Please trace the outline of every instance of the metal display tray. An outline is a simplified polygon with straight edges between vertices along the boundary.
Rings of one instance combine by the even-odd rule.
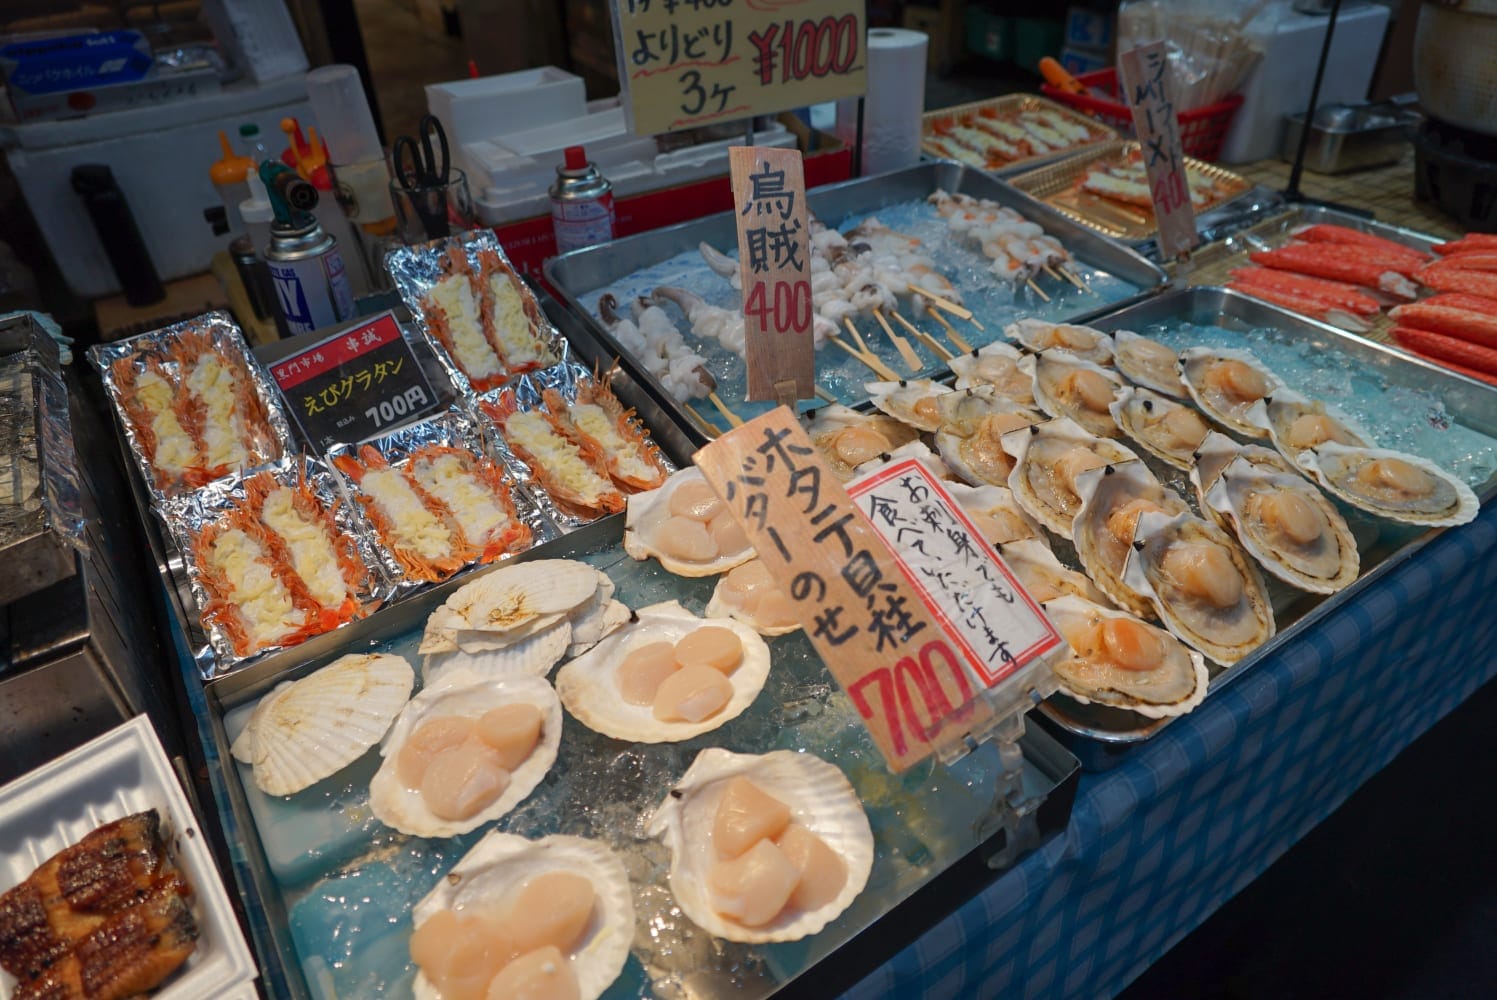
[[[949,162],[925,163],[881,175],[815,188],[808,192],[808,206],[821,218],[832,221],[924,198],[938,189],[989,199],[1023,213],[1066,244],[1073,254],[1085,263],[1143,289],[1137,294],[1116,302],[1054,319],[1075,322],[1144,299],[1165,283],[1165,272],[1136,252],[1102,236],[1068,216],[984,172]],[[639,270],[694,249],[704,241],[719,247],[737,247],[734,213],[729,211],[565,254],[545,262],[546,280],[612,355],[624,357],[629,368],[661,406],[697,443],[708,441],[699,417],[672,397],[656,378],[637,368],[622,348],[579,301],[584,295],[609,286]],[[990,323],[986,332],[965,331],[974,346],[1002,336]],[[949,373],[949,368],[942,364],[926,372],[932,378]]]
[[[1334,349],[1358,361],[1368,375],[1381,379],[1388,386],[1438,393],[1451,419],[1489,437],[1497,437],[1497,390],[1424,361],[1228,289],[1213,287],[1176,288],[1146,301],[1091,320],[1089,325],[1109,333],[1122,328],[1140,332],[1150,325],[1167,322],[1199,324],[1242,330],[1270,327],[1305,340],[1318,349]],[[1444,529],[1419,530],[1412,525],[1361,551],[1361,575],[1351,586],[1329,597],[1284,588],[1274,607],[1278,630],[1275,637],[1227,669],[1213,665],[1208,700],[1353,598],[1393,568],[1408,559]],[[1041,704],[1039,712],[1088,770],[1103,770],[1118,762],[1120,754],[1160,732],[1172,719],[1150,720],[1124,710],[1079,703],[1060,694]],[[1497,494],[1496,471],[1475,492],[1484,504]],[[1192,492],[1186,498],[1194,508],[1196,500]]]
[[[1046,97],[1032,94],[1009,94],[924,112],[922,116],[922,153],[937,159],[948,159],[927,143],[936,122],[944,118],[960,119],[989,110],[1005,113],[1017,113],[1034,110],[1050,111],[1099,134],[1098,138],[1048,153],[1015,160],[987,171],[995,176],[1008,177],[1082,153],[1100,144],[1116,141],[1119,135],[1114,128]]]

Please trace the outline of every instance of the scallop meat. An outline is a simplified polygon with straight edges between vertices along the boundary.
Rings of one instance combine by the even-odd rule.
[[[1005,435],[1004,447],[1015,460],[1015,467],[1009,479],[1009,487],[1021,507],[1041,523],[1063,537],[1070,537],[1073,519],[1080,505],[1080,497],[1076,490],[1076,477],[1084,471],[1139,460],[1137,455],[1117,442],[1095,436],[1070,419],[1059,418]]]
[[[762,560],[756,558],[731,570],[719,579],[704,612],[706,618],[731,618],[749,626],[761,635],[770,637],[788,634],[801,629],[795,605],[774,580]]]
[[[1418,456],[1384,449],[1350,447],[1327,441],[1315,450],[1301,453],[1299,461],[1325,489],[1352,506],[1382,517],[1403,522],[1431,526],[1455,526],[1474,520],[1479,510],[1479,501],[1468,485],[1438,466]]]
[[[994,341],[969,353],[956,356],[949,364],[956,377],[954,385],[957,390],[983,385],[991,385],[1002,395],[1023,407],[1034,407],[1033,390],[1034,358],[1005,343]]]
[[[939,397],[952,392],[950,388],[929,379],[868,382],[865,387],[873,403],[879,410],[912,427],[929,432],[935,431],[941,422],[942,416],[939,405]]]
[[[1068,653],[1051,664],[1063,691],[1078,701],[1128,709],[1151,719],[1180,715],[1192,710],[1204,700],[1208,687],[1208,672],[1200,653],[1188,648],[1173,635],[1130,614],[1098,606],[1076,596],[1063,596],[1046,603],[1043,609],[1070,646]]]
[[[1139,335],[1131,331],[1121,330],[1113,332],[1114,348],[1114,363],[1117,369],[1127,380],[1135,385],[1175,399],[1186,399],[1189,393],[1180,378],[1177,366],[1179,359],[1175,352],[1157,341]]]
[[[852,478],[856,467],[881,456],[918,437],[919,431],[900,421],[881,413],[862,413],[841,405],[832,405],[819,410],[807,425],[808,435],[838,479],[845,482]]]
[[[1369,436],[1344,413],[1320,401],[1312,400],[1292,390],[1281,389],[1266,401],[1266,428],[1275,447],[1292,464],[1297,463],[1300,452],[1316,449],[1327,442],[1354,447],[1370,447],[1373,443]]]
[[[1062,323],[1058,324],[1033,318],[1024,318],[1003,328],[1005,335],[1037,354],[1051,350],[1063,352],[1096,364],[1107,366],[1113,364],[1114,344],[1110,335],[1089,327]]]
[[[1225,469],[1240,457],[1262,474],[1304,474],[1301,470],[1272,449],[1256,445],[1244,445],[1224,434],[1214,431],[1208,435],[1194,456],[1195,463],[1189,474],[1203,512],[1207,512],[1225,528],[1230,531],[1231,527],[1210,505],[1206,496]]]
[[[1179,373],[1191,397],[1206,415],[1229,430],[1248,437],[1259,438],[1268,436],[1265,399],[1284,389],[1282,381],[1253,355],[1244,351],[1198,347],[1180,352]]]
[[[1119,437],[1120,431],[1110,411],[1115,395],[1123,386],[1122,381],[1113,371],[1063,352],[1048,351],[1039,355],[1036,362],[1034,392],[1037,404],[1050,416],[1070,418],[1095,436],[1110,438]]]
[[[943,421],[935,435],[936,450],[955,474],[964,482],[975,486],[1005,484],[1012,469],[1012,459],[1002,447],[1002,436],[1011,431],[1032,425],[1042,419],[1038,413],[1019,406],[988,385],[956,391],[942,398]]]
[[[1126,387],[1119,391],[1109,409],[1116,423],[1125,434],[1147,451],[1173,467],[1187,471],[1194,465],[1194,454],[1211,430],[1209,424],[1194,408],[1144,388]]]
[[[1152,512],[1173,516],[1189,509],[1177,494],[1162,485],[1140,461],[1085,472],[1078,477],[1077,485],[1082,501],[1073,523],[1072,540],[1082,566],[1100,590],[1120,607],[1140,617],[1154,617],[1153,607],[1147,595],[1139,592],[1124,582],[1124,573],[1140,516]]]
[[[1043,603],[1067,595],[1073,595],[1094,603],[1107,605],[1111,602],[1085,575],[1063,565],[1041,538],[1025,538],[997,546],[998,554],[1034,600]]]
[[[703,749],[651,817],[646,832],[662,839],[672,854],[668,880],[677,903],[688,918],[718,938],[747,943],[795,941],[818,932],[844,911],[865,888],[872,866],[874,845],[871,828],[856,791],[837,767],[809,753],[781,750],[762,755],[737,754],[720,748]]]
[[[658,489],[628,496],[623,544],[625,551],[637,561],[655,557],[666,570],[678,576],[697,577],[718,575],[754,557],[754,550],[741,526],[696,467],[692,466],[676,472]]]

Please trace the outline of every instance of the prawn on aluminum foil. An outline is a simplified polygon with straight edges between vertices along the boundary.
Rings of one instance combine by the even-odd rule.
[[[204,469],[207,479],[219,478],[227,473],[257,466],[280,457],[280,450],[269,425],[265,405],[255,391],[255,384],[242,358],[222,350],[212,333],[202,330],[187,330],[180,334],[166,352],[177,364],[181,388],[201,418],[198,424]]]
[[[157,488],[167,493],[180,484],[195,488],[212,479],[203,466],[200,422],[203,416],[200,406],[194,405],[191,398],[179,392],[173,365],[155,358],[141,359],[125,357],[112,362],[111,370],[117,389],[117,399],[122,412],[132,427],[144,458],[152,471]]]
[[[498,465],[465,449],[442,444],[428,444],[411,452],[405,467],[419,488],[445,505],[462,534],[479,552],[478,561],[486,563],[530,547],[534,534],[517,513],[510,486]]]
[[[568,421],[539,409],[521,409],[514,392],[505,389],[496,400],[482,399],[478,408],[496,424],[509,449],[527,466],[534,481],[563,512],[589,519],[625,509],[625,498],[612,481],[607,468],[607,457],[592,439],[582,434]]]
[[[356,486],[356,494],[369,521],[402,570],[413,579],[432,582],[447,578],[478,558],[480,553],[464,535],[457,521],[445,504],[422,487],[409,470],[394,467],[378,449],[366,444],[358,448],[358,457],[339,455],[332,459],[334,465]]]
[[[480,275],[475,274],[470,266],[463,243],[453,242],[440,262],[441,276],[420,300],[419,307],[425,318],[427,329],[478,392],[497,387],[508,377],[509,370],[502,344],[490,334],[491,326],[485,314],[492,315],[493,294],[487,291]]]
[[[555,358],[538,304],[515,272],[495,248],[483,248],[478,251],[479,269],[474,279],[480,299],[480,316],[486,338],[498,350],[509,374],[523,373],[554,362]]]
[[[543,390],[543,400],[547,410],[571,425],[579,435],[590,440],[605,457],[607,470],[614,483],[630,493],[656,489],[668,479],[669,471],[662,460],[658,446],[644,435],[633,418],[633,410],[624,408],[605,383],[589,379],[578,383],[575,401],[569,401],[555,388]]]

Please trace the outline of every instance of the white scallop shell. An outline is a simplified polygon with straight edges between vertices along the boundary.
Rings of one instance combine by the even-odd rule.
[[[1147,389],[1126,387],[1118,391],[1109,410],[1118,426],[1135,442],[1147,451],[1173,467],[1187,471],[1194,466],[1194,454],[1202,442],[1180,449],[1169,448],[1152,428],[1152,421],[1160,419],[1172,410],[1188,410],[1194,414],[1193,408]]]
[[[422,837],[449,837],[465,833],[501,817],[530,795],[553,765],[558,754],[562,727],[561,704],[550,684],[541,678],[522,675],[488,678],[460,669],[446,672],[439,680],[426,686],[400,714],[381,746],[382,764],[371,781],[369,801],[372,812],[384,824],[405,833]],[[404,786],[397,773],[398,753],[420,724],[431,718],[458,716],[476,720],[492,708],[528,702],[540,709],[543,719],[539,743],[514,771],[504,792],[490,806],[464,821],[444,820],[432,814],[418,790]]]
[[[913,440],[888,453],[859,466],[854,471],[858,476],[898,460],[911,457],[919,459],[931,472],[934,477],[944,480],[956,479],[956,475],[943,459],[933,452],[921,440]]]
[[[1187,398],[1188,390],[1180,378],[1176,366],[1178,356],[1158,342],[1126,330],[1117,330],[1112,334],[1114,341],[1114,364],[1122,375],[1133,384],[1176,399]],[[1142,344],[1156,345],[1169,353],[1170,357],[1167,363],[1157,363],[1140,349]]]
[[[1063,323],[1057,323],[1031,318],[1024,318],[1004,328],[1004,334],[1037,354],[1051,350],[1060,351],[1099,365],[1111,365],[1114,355],[1114,344],[1112,338],[1105,333],[1089,327]],[[1053,343],[1051,335],[1057,332],[1072,336],[1079,341],[1090,341],[1089,347],[1073,347]]]
[[[991,527],[1003,529],[1001,534],[991,531],[982,532],[986,541],[997,546],[1029,538],[1039,539],[1043,530],[1041,525],[1018,504],[1011,490],[1004,486],[987,485],[975,487],[960,483],[949,483],[944,486],[961,508],[978,523],[979,528],[986,527],[984,519],[995,522]]]
[[[1333,593],[1356,581],[1359,571],[1359,555],[1354,535],[1337,509],[1314,485],[1294,473],[1265,474],[1245,459],[1239,458],[1228,467],[1208,493],[1206,499],[1211,508],[1228,520],[1241,544],[1270,574],[1301,589],[1317,593]],[[1266,537],[1256,521],[1245,513],[1253,495],[1272,491],[1283,491],[1295,493],[1314,505],[1320,512],[1330,530],[1308,546],[1293,548],[1288,541]],[[1322,565],[1328,562],[1335,567],[1331,573]]]
[[[1149,597],[1161,621],[1184,642],[1220,664],[1231,665],[1273,637],[1277,626],[1262,576],[1243,550],[1219,528],[1189,512],[1173,516],[1148,512],[1140,516],[1135,532],[1135,542],[1122,578],[1129,587]],[[1236,642],[1223,638],[1219,624],[1199,618],[1199,611],[1192,602],[1176,600],[1158,575],[1156,565],[1166,549],[1177,540],[1187,540],[1193,536],[1208,538],[1226,549],[1243,582],[1243,598],[1228,616],[1213,612],[1233,623],[1240,623],[1248,634]]]
[[[712,731],[741,714],[757,697],[767,679],[770,666],[770,652],[763,639],[749,626],[730,618],[698,618],[674,600],[639,609],[635,622],[603,639],[592,650],[562,666],[556,677],[556,690],[568,711],[585,725],[599,733],[617,739],[645,743],[677,742]],[[632,649],[647,643],[678,640],[706,624],[731,629],[743,643],[743,662],[728,677],[734,692],[728,704],[715,715],[698,723],[656,720],[651,706],[632,705],[622,699],[616,679],[618,666]]]
[[[416,928],[440,910],[491,912],[513,891],[530,879],[553,872],[571,872],[590,879],[596,893],[593,919],[581,941],[569,956],[581,1000],[595,1000],[618,978],[628,958],[636,923],[630,883],[623,861],[601,842],[565,835],[554,835],[534,840],[493,830],[480,839],[412,910],[412,926]],[[417,1000],[439,1000],[439,992],[419,970],[412,989]]]
[[[720,574],[754,557],[754,551],[751,545],[738,552],[722,553],[705,562],[693,562],[662,554],[650,541],[651,534],[670,517],[669,502],[672,492],[688,481],[706,482],[699,468],[690,465],[672,474],[662,486],[654,490],[632,494],[627,499],[623,545],[625,552],[633,558],[641,561],[654,557],[669,572],[678,576],[693,578]]]
[[[909,425],[924,431],[935,431],[939,425],[939,419],[916,413],[915,406],[923,400],[946,394],[953,390],[929,379],[891,381],[865,383],[865,387],[874,405],[882,411]]]
[[[1253,438],[1267,437],[1266,405],[1261,399],[1234,410],[1222,406],[1218,397],[1204,385],[1203,376],[1208,366],[1215,360],[1230,360],[1242,362],[1258,371],[1269,385],[1267,396],[1271,396],[1285,388],[1282,380],[1248,351],[1194,347],[1181,351],[1178,371],[1191,397],[1205,414],[1229,430]]]
[[[1080,505],[1080,498],[1068,484],[1059,482],[1054,473],[1054,460],[1071,447],[1079,445],[1094,453],[1103,461],[1113,465],[1139,460],[1136,454],[1118,442],[1096,437],[1068,418],[1057,418],[1004,436],[1004,447],[1015,459],[1015,467],[1009,478],[1009,488],[1022,508],[1051,530],[1064,537],[1070,537],[1073,518]]]
[[[598,588],[593,597],[573,612],[571,623],[571,643],[567,651],[567,656],[577,656],[628,621],[631,615],[629,608],[621,602],[613,599],[616,588],[611,578],[603,571],[596,571]]]
[[[283,683],[264,696],[230,749],[233,757],[252,766],[255,784],[268,795],[292,795],[328,777],[352,763],[380,741],[410,696],[415,675],[407,661],[398,656],[379,654],[348,654],[296,681]]]
[[[1033,388],[1034,358],[1001,341],[994,341],[972,352],[959,355],[951,360],[950,367],[957,377],[953,387],[958,390],[985,384],[994,386],[1001,394],[1024,407],[1034,407]]]
[[[1151,500],[1174,515],[1189,510],[1183,499],[1160,483],[1142,462],[1130,462],[1081,473],[1077,478],[1077,489],[1082,501],[1073,522],[1071,537],[1080,562],[1098,588],[1118,606],[1141,618],[1155,617],[1149,597],[1126,585],[1123,578],[1133,538],[1120,539],[1113,536],[1108,521],[1113,512],[1132,499]]]
[[[572,623],[561,621],[544,630],[503,648],[469,654],[460,649],[451,652],[425,654],[422,663],[423,684],[431,686],[452,670],[464,670],[483,677],[525,676],[544,677],[567,654],[574,640]]]
[[[834,473],[843,481],[851,479],[855,469],[840,457],[835,446],[837,436],[848,429],[865,427],[875,431],[887,441],[889,451],[917,438],[919,431],[890,416],[880,413],[863,413],[837,403],[818,410],[806,426],[808,435]]]
[[[1024,424],[1033,424],[1042,419],[1038,413],[1021,407],[989,386],[981,386],[954,392],[942,398],[942,408],[945,419],[935,434],[936,447],[943,460],[962,481],[974,486],[1006,484],[1011,462],[1005,461],[1004,466],[984,465],[971,449],[975,436],[983,431],[984,422],[993,417],[1007,416]],[[991,442],[1001,457],[1005,456],[999,440],[995,437]]]
[[[684,915],[717,937],[747,943],[795,941],[821,930],[847,908],[866,885],[872,867],[874,844],[871,828],[856,791],[837,767],[809,753],[781,750],[762,755],[739,754],[715,747],[703,750],[650,818],[647,833],[662,838],[671,851],[670,886]],[[748,928],[717,913],[708,889],[708,873],[717,859],[711,843],[718,803],[731,778],[743,776],[790,808],[792,819],[817,835],[846,863],[847,879],[838,897],[817,910],[805,912],[789,907],[765,927]]]
[[[1158,683],[1154,671],[1115,670],[1106,674],[1115,686],[1101,687],[1074,667],[1083,663],[1072,652],[1054,662],[1053,667],[1063,691],[1081,703],[1095,703],[1128,709],[1148,718],[1161,718],[1186,714],[1203,703],[1208,689],[1209,675],[1201,654],[1188,648],[1173,635],[1147,623],[1143,624],[1168,640],[1168,655],[1160,669],[1170,671],[1174,680],[1187,680],[1192,683],[1188,696],[1161,703],[1157,697],[1151,699],[1150,683]],[[1062,634],[1067,634],[1069,624],[1091,622],[1098,618],[1124,618],[1139,621],[1134,615],[1093,604],[1076,596],[1067,596],[1045,603],[1044,610]]]
[[[757,621],[754,616],[727,596],[726,584],[729,574],[725,574],[717,581],[710,599],[704,610],[704,618],[730,618],[749,626],[762,636],[773,637],[789,634],[801,630],[802,626],[798,623],[781,626],[770,626]]]
[[[1102,377],[1117,389],[1123,389],[1123,381],[1115,372],[1063,351],[1045,351],[1037,357],[1034,381],[1034,396],[1039,407],[1051,416],[1069,418],[1097,437],[1119,437],[1120,431],[1109,411],[1095,412],[1072,405],[1055,392],[1057,384],[1070,373],[1078,371],[1090,371]]]
[[[1306,414],[1322,414],[1336,420],[1353,440],[1346,444],[1359,447],[1372,447],[1373,438],[1347,415],[1336,407],[1311,399],[1289,389],[1281,389],[1265,402],[1264,425],[1276,449],[1293,465],[1297,464],[1299,453],[1304,450],[1291,447],[1287,440],[1288,430],[1296,419]]]
[[[1042,538],[1032,537],[997,545],[998,554],[1033,598],[1041,603],[1069,594],[1100,605],[1110,605],[1108,598],[1084,575],[1063,565]]]
[[[1299,457],[1300,465],[1309,470],[1324,488],[1347,503],[1373,514],[1402,522],[1433,526],[1452,526],[1467,523],[1475,518],[1480,508],[1479,500],[1468,485],[1442,468],[1416,455],[1383,449],[1350,447],[1327,442],[1314,451],[1302,452]],[[1347,484],[1349,477],[1365,462],[1384,458],[1401,460],[1417,467],[1447,486],[1438,502],[1419,505],[1412,502],[1403,507],[1386,504],[1358,492]]]
[[[1257,445],[1244,445],[1224,434],[1214,431],[1208,434],[1194,455],[1194,464],[1189,474],[1202,510],[1208,513],[1225,528],[1230,529],[1230,525],[1209,505],[1207,495],[1223,471],[1240,457],[1264,474],[1282,473],[1308,475],[1300,469],[1288,462],[1277,451]]]
[[[553,626],[595,595],[598,588],[597,572],[591,567],[575,560],[548,559],[505,564],[466,583],[451,594],[429,618],[419,650],[422,654],[449,652],[459,649],[472,653],[500,649]]]

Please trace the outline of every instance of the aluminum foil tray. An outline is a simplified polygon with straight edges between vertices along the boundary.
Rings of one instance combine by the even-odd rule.
[[[1497,495],[1497,389],[1228,289],[1199,287],[1171,290],[1148,301],[1090,320],[1089,325],[1108,332],[1125,329],[1149,336],[1178,336],[1182,325],[1214,329],[1203,335],[1254,353],[1294,389],[1339,406],[1373,432],[1381,446],[1419,454],[1462,475],[1484,504]],[[1213,663],[1208,699],[1303,633],[1311,624],[1330,614],[1444,529],[1425,529],[1367,515],[1337,502],[1359,543],[1361,577],[1346,589],[1330,596],[1309,594],[1271,580],[1268,584],[1278,626],[1277,636],[1227,669]],[[1148,739],[1173,720],[1149,720],[1126,710],[1079,703],[1061,694],[1042,702],[1039,710],[1089,769],[1102,769],[1117,761],[1117,753]],[[1195,492],[1183,473],[1145,456],[1157,476],[1196,508]]]
[[[973,163],[968,165],[987,170],[996,176],[1007,177],[1078,154],[1099,144],[1116,141],[1119,133],[1099,121],[1042,96],[1030,94],[1010,94],[926,112],[922,115],[922,152],[937,159],[954,159],[949,153],[943,151],[932,141],[943,122],[965,123],[985,113],[1011,114],[1039,110],[1051,112],[1076,125],[1088,128],[1093,138],[1060,149],[986,166]]]

